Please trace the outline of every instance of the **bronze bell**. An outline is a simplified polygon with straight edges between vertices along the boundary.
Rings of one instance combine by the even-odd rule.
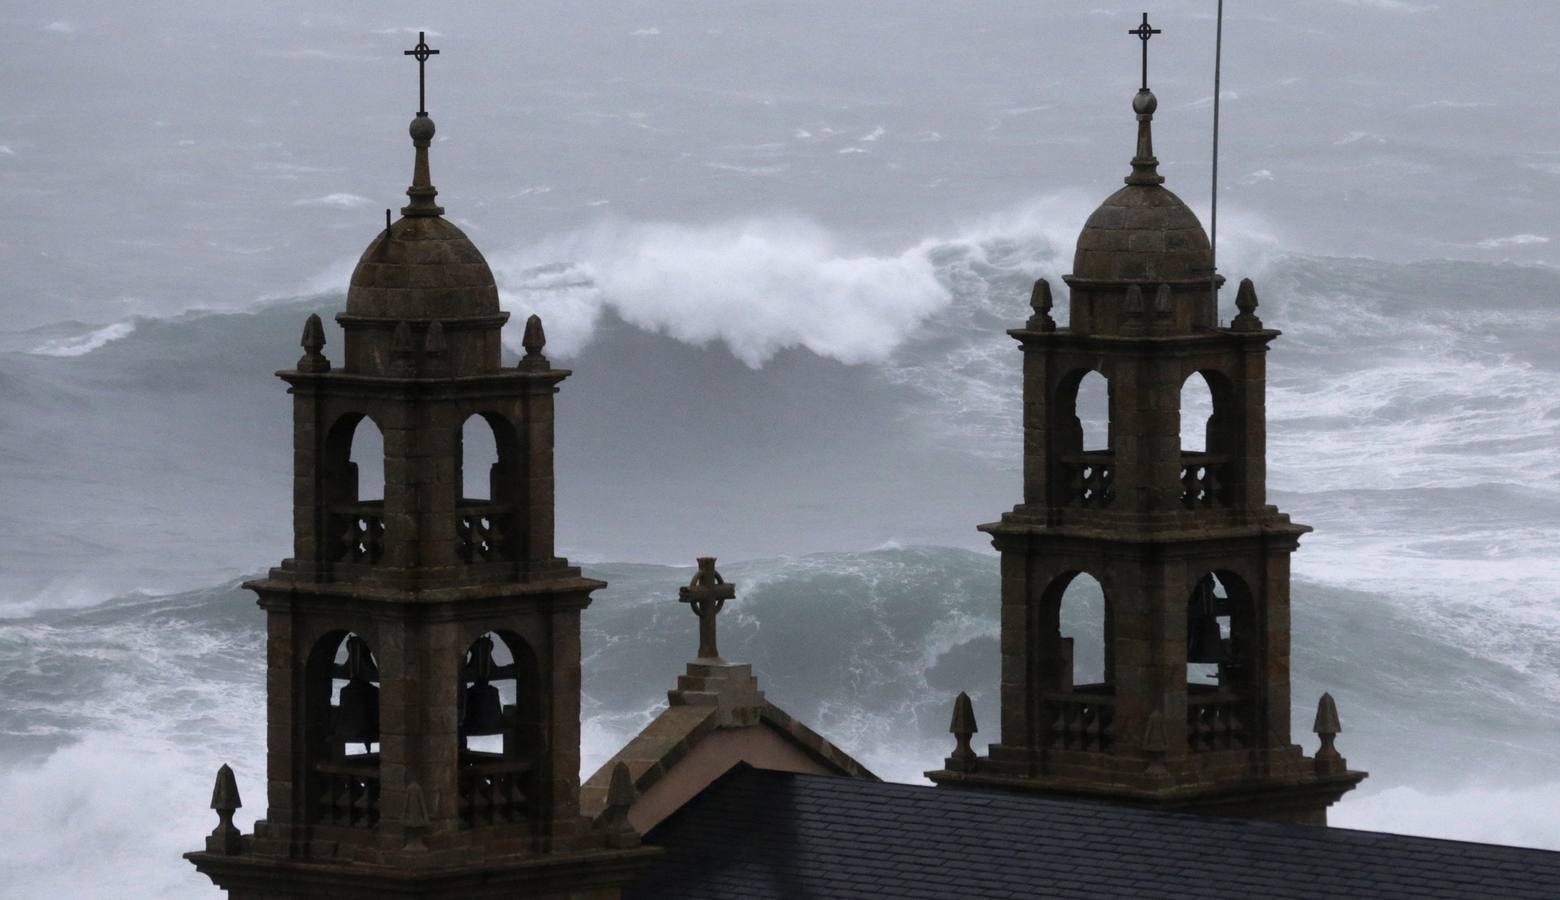
[[[492,656],[495,641],[489,636],[484,634],[472,645],[462,677],[474,682],[466,690],[459,732],[462,737],[503,734],[504,730],[502,706],[498,689],[490,683],[494,666]]]
[[[1229,654],[1216,617],[1211,615],[1203,615],[1196,618],[1189,626],[1187,662],[1192,663],[1203,663],[1216,664],[1228,661]]]
[[[1187,642],[1187,663],[1222,664],[1229,660],[1228,644],[1222,636],[1218,621],[1218,607],[1221,599],[1214,594],[1214,586],[1211,578],[1205,577],[1199,583],[1188,605]]]
[[[345,743],[363,743],[365,746],[379,740],[379,688],[364,678],[355,678],[342,688],[339,707],[335,711],[333,733],[334,738]]]
[[[467,687],[465,701],[464,714],[460,727],[460,735],[465,736],[495,735],[504,733],[503,713],[498,687],[484,681],[480,681]]]

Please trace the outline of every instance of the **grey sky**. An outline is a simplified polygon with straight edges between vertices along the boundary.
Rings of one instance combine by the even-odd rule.
[[[1143,4],[1047,2],[527,3],[434,8],[424,4],[62,2],[11,6],[0,18],[8,42],[0,85],[0,181],[12,213],[0,236],[0,307],[12,329],[69,317],[105,323],[129,314],[246,305],[261,297],[344,285],[344,270],[401,196],[411,165],[404,124],[415,109],[415,66],[399,53],[426,27],[444,53],[431,63],[429,104],[441,130],[433,168],[449,210],[493,256],[608,218],[703,225],[740,217],[792,217],[813,221],[864,252],[897,254],[920,239],[1052,193],[1078,192],[1077,218],[1123,174],[1132,132],[1127,106],[1137,75],[1136,42],[1125,34]],[[1313,253],[1560,261],[1560,127],[1551,105],[1560,4],[1537,2],[1420,3],[1395,0],[1231,0],[1228,5],[1225,202],[1288,246]],[[1154,4],[1153,83],[1161,99],[1157,145],[1172,187],[1205,208],[1214,0]]]

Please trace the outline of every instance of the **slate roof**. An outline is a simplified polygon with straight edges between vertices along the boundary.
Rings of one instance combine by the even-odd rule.
[[[743,765],[732,770],[646,836],[646,842],[665,846],[667,854],[622,895],[627,900],[674,897],[683,900],[850,898],[1320,898],[1560,898],[1560,853],[1381,833],[1151,811],[1020,795],[763,771]]]

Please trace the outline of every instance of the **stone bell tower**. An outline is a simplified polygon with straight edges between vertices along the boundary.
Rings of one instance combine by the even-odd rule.
[[[1209,813],[1325,824],[1327,808],[1366,776],[1349,769],[1331,745],[1338,728],[1330,696],[1317,719],[1323,749],[1310,759],[1290,739],[1290,557],[1308,527],[1293,523],[1265,500],[1265,353],[1279,333],[1262,325],[1251,281],[1240,284],[1237,315],[1227,327],[1219,321],[1210,242],[1195,215],[1163,183],[1152,146],[1151,123],[1158,102],[1148,87],[1145,61],[1144,85],[1133,101],[1139,131],[1127,183],[1090,216],[1077,242],[1067,328],[1054,322],[1049,284],[1036,283],[1033,316],[1011,334],[1024,352],[1024,497],[1000,522],[983,525],[1001,556],[1001,736],[982,757],[970,748],[975,712],[962,696],[953,720],[960,747],[931,778],[941,785],[995,787]],[[1069,584],[1084,574],[1099,584],[1104,606],[1103,678],[1075,684],[1073,638],[1062,637],[1060,609]],[[1102,446],[1086,446],[1077,406],[1081,382],[1095,372],[1108,386],[1109,432]],[[1207,381],[1213,409],[1200,450],[1182,447],[1182,387],[1191,378]],[[1136,35],[1151,36],[1146,19]]]
[[[620,815],[591,821],[579,813],[580,615],[603,582],[586,578],[554,553],[554,395],[569,372],[548,364],[540,319],[530,318],[518,368],[502,368],[500,334],[504,321],[493,276],[482,255],[437,204],[428,164],[435,124],[422,109],[409,126],[416,158],[408,206],[366,248],[352,276],[345,311],[336,317],[344,332],[344,363],[334,368],[322,353],[326,335],[317,315],[309,318],[297,367],[277,373],[290,386],[294,408],[294,551],[269,577],[250,583],[267,615],[268,778],[265,813],[249,837],[224,827],[189,859],[234,899],[444,897],[612,898],[658,850],[642,848]],[[475,417],[492,434],[497,453],[487,497],[463,497],[463,425]],[[359,474],[353,443],[374,428],[383,436],[383,485]],[[239,800],[229,772],[212,799],[225,826]],[[419,65],[435,52],[418,42]]]

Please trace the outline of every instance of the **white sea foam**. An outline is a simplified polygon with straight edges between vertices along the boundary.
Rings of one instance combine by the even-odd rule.
[[[1521,233],[1502,237],[1492,237],[1479,241],[1477,246],[1484,249],[1497,249],[1505,247],[1539,245],[1550,243],[1550,237],[1529,233]]]
[[[1429,791],[1402,786],[1351,797],[1329,810],[1329,824],[1337,827],[1410,834],[1479,842],[1560,850],[1560,782],[1516,787],[1456,786],[1444,791]]]
[[[49,340],[29,351],[36,355],[60,357],[73,357],[85,355],[110,343],[128,336],[136,330],[135,322],[125,321],[102,327],[83,335]]]
[[[513,253],[492,257],[505,307],[520,315],[540,312],[547,326],[550,346],[565,357],[584,347],[603,309],[609,308],[631,324],[700,346],[719,340],[747,365],[757,367],[784,348],[803,347],[819,355],[853,364],[884,359],[914,327],[950,300],[936,280],[925,242],[894,255],[878,256],[848,250],[830,232],[804,221],[747,220],[703,226],[609,222]]]
[[[294,201],[293,206],[326,207],[344,209],[351,209],[363,207],[371,203],[370,199],[357,194],[342,192],[337,192],[320,196],[303,198]]]

